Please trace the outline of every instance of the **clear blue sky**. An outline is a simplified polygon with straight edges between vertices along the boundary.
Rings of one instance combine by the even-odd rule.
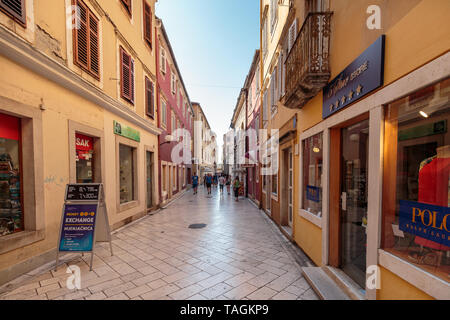
[[[220,147],[222,144],[222,137],[228,130],[239,93],[243,85],[255,52],[259,47],[259,0],[159,0],[156,4],[156,15],[162,19],[165,27],[191,100],[200,103],[214,132],[217,134]]]

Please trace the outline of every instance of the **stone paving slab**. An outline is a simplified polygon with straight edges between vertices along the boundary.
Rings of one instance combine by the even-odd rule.
[[[302,275],[300,267],[310,264],[305,255],[292,247],[275,231],[269,219],[247,200],[236,202],[228,195],[221,196],[216,192],[209,198],[201,188],[196,196],[189,192],[155,214],[147,216],[114,232],[113,237],[114,256],[110,256],[108,243],[98,244],[94,258],[93,272],[89,270],[90,255],[79,255],[63,261],[55,272],[54,265],[37,269],[24,277],[0,288],[0,300],[49,300],[53,299],[112,300],[224,300],[237,299],[254,300],[281,299],[286,300],[319,299]],[[70,275],[66,272],[69,265],[79,266],[81,273],[81,289],[68,290],[66,283]],[[188,225],[202,223],[207,225],[201,229],[189,229]]]

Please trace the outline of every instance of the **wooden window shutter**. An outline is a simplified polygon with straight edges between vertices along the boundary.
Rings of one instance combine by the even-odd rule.
[[[16,21],[24,25],[26,24],[26,9],[25,11],[26,5],[25,0],[0,0],[0,8],[10,16]]]
[[[152,82],[146,77],[145,79],[146,83],[146,111],[147,115],[153,118],[154,116],[154,87]]]
[[[121,67],[121,97],[131,102],[133,102],[133,98],[131,90],[132,88],[132,84],[131,84],[133,80],[131,77],[132,72],[131,71],[131,67],[132,63],[131,56],[127,54],[123,48],[121,46],[120,51],[120,55],[121,61],[120,59]]]
[[[130,58],[130,98],[131,96],[130,100],[134,105],[135,95],[135,91],[134,93],[135,88],[134,77],[134,70],[135,64],[134,60]]]
[[[290,28],[289,27],[288,44],[288,50],[289,52],[292,48],[292,46],[293,46],[297,36],[297,19],[295,19],[292,24]]]
[[[144,38],[148,43],[150,46],[151,48],[152,44],[152,34],[151,29],[152,15],[151,8],[146,1],[147,0],[143,0],[144,2]]]
[[[75,56],[74,54],[75,63],[86,70],[89,70],[89,59],[88,54],[89,48],[88,19],[89,14],[88,9],[82,1],[76,1],[79,9],[79,16],[77,17],[78,21],[79,27],[78,29],[74,28],[75,36]]]
[[[99,49],[99,21],[93,14],[89,13],[89,30],[90,28],[89,35],[89,69],[92,73],[98,77],[100,72]]]
[[[132,12],[132,0],[121,0],[121,1],[125,8],[131,16]]]
[[[99,79],[100,73],[99,41],[99,21],[97,18],[81,0],[76,0],[79,10],[79,15],[77,18],[79,25],[79,29],[74,28],[74,63],[89,73],[96,78]]]

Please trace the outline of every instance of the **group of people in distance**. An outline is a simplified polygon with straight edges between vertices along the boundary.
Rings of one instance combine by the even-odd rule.
[[[207,188],[207,194],[210,195],[211,193],[211,188],[219,186],[221,195],[224,193],[224,188],[226,185],[228,195],[230,195],[231,190],[231,186],[233,186],[234,196],[236,201],[238,201],[241,184],[238,176],[233,181],[230,175],[223,174],[219,175],[206,174],[203,179],[204,186]],[[194,194],[195,196],[198,192],[199,180],[198,174],[194,174],[192,178],[192,182]]]

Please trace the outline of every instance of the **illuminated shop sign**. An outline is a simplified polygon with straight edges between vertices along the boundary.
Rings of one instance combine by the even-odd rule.
[[[401,230],[425,239],[431,242],[427,247],[434,247],[438,244],[450,246],[450,208],[438,206],[417,202],[400,200],[399,228]]]
[[[385,42],[385,37],[383,34],[363,53],[323,89],[323,120],[350,104],[358,100],[383,85],[384,77],[384,64]]]

